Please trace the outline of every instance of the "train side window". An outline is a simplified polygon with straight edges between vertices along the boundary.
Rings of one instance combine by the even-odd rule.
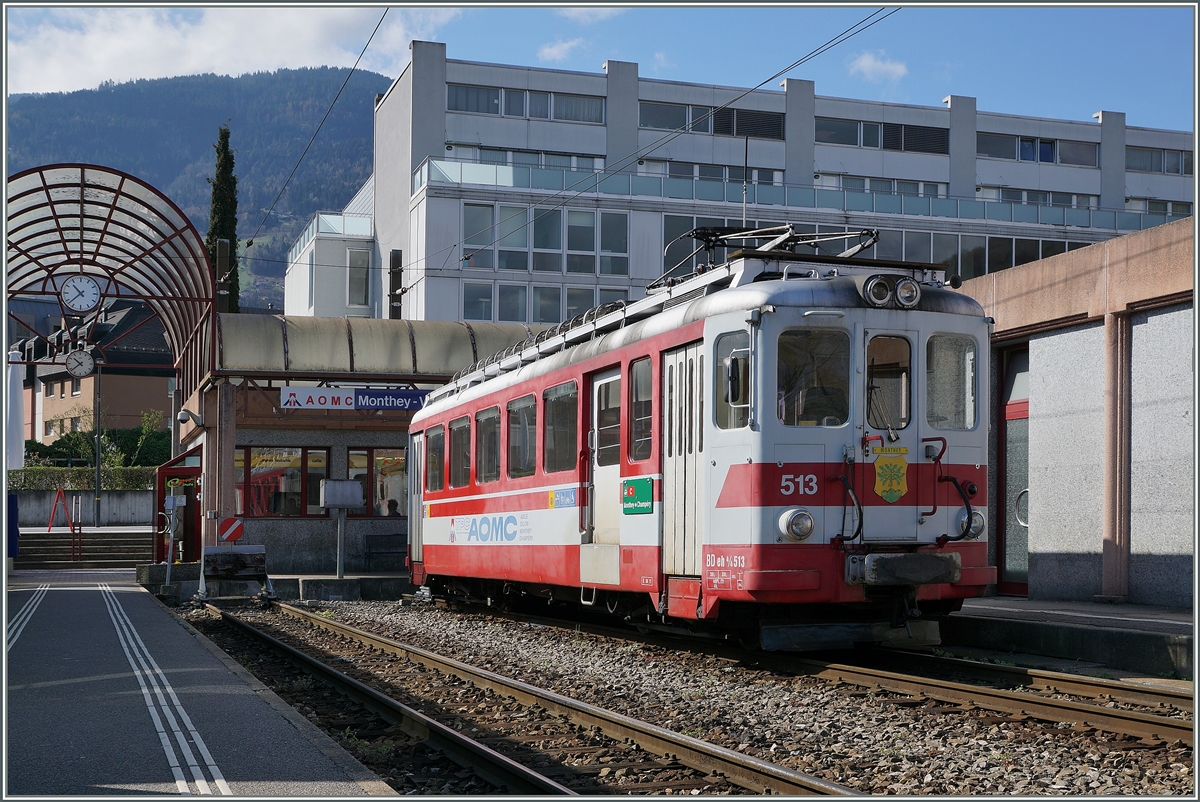
[[[908,426],[911,415],[911,346],[907,338],[883,335],[871,338],[867,350],[867,419],[870,426],[877,429],[899,430]]]
[[[843,331],[831,330],[797,329],[782,332],[778,343],[777,390],[777,416],[785,426],[842,426],[848,419],[850,337]]]
[[[975,340],[969,336],[940,334],[931,336],[927,342],[926,375],[927,396],[926,401],[927,420],[931,427],[937,429],[965,430],[974,428],[976,420],[976,382],[977,362]]]
[[[470,458],[471,454],[470,445],[470,419],[466,416],[450,421],[449,428],[450,487],[463,487],[470,483]]]
[[[570,381],[545,390],[543,395],[544,417],[543,427],[544,455],[544,469],[548,473],[574,469],[577,463],[578,393],[576,382]]]
[[[500,433],[500,415],[498,407],[491,407],[476,414],[476,478],[479,483],[495,481],[499,479],[500,471],[499,437]]]
[[[652,384],[651,361],[648,357],[631,362],[630,371],[629,428],[631,432],[629,454],[630,461],[644,461],[650,457],[652,445]]]
[[[597,417],[596,464],[600,466],[618,465],[620,461],[621,431],[621,397],[620,376],[605,382],[597,388],[598,396],[596,413]]]
[[[519,478],[533,475],[535,471],[537,425],[536,397],[532,394],[513,400],[507,404],[508,430],[507,470],[509,478]]]
[[[425,438],[426,446],[426,460],[425,471],[427,491],[441,491],[444,486],[444,470],[445,440],[443,426],[439,425],[427,430]]]
[[[715,382],[714,406],[716,425],[723,430],[747,427],[749,420],[749,395],[750,385],[749,352],[749,339],[746,331],[722,334],[716,341],[714,365],[720,368],[713,371]]]

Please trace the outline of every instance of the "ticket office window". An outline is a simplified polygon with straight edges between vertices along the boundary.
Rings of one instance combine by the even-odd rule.
[[[366,507],[349,510],[349,514],[371,517],[406,517],[408,500],[407,479],[407,449],[372,448],[374,449],[348,449],[348,479],[362,481]]]
[[[328,475],[329,449],[243,446],[235,449],[234,460],[234,475],[237,515],[248,517],[327,517],[327,511],[320,504],[320,484]]]

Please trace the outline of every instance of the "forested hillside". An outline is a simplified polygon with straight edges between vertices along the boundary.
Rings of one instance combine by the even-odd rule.
[[[238,238],[243,242],[254,235],[346,77],[346,68],[315,68],[248,74],[236,78],[211,74],[101,85],[98,89],[63,93],[9,96],[7,125],[9,175],[37,166],[65,162],[92,163],[125,171],[155,186],[184,210],[203,237],[207,230],[211,189],[205,178],[213,177],[219,126],[229,124],[238,182]],[[241,265],[241,306],[282,308],[282,281],[287,250],[314,211],[341,209],[371,173],[372,158],[372,112],[375,95],[384,92],[392,80],[376,73],[355,72]]]

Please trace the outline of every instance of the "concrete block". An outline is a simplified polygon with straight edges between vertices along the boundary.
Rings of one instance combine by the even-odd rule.
[[[281,578],[277,579],[272,577],[271,582],[276,596],[279,600],[286,601],[299,600],[301,597],[300,592],[300,579],[296,577]]]
[[[300,577],[299,582],[301,599],[316,599],[330,601],[361,601],[361,591],[360,580],[347,578],[341,579],[322,577]]]
[[[150,563],[148,564],[138,564],[135,569],[137,583],[144,585],[155,585],[165,583],[167,566],[165,563]],[[192,563],[176,563],[171,566],[171,582],[176,582],[199,579],[199,562]]]
[[[379,577],[359,577],[361,600],[398,600],[405,594],[410,594],[415,591],[415,587],[407,576]]]
[[[1114,629],[1099,629],[1059,624],[952,615],[940,620],[942,643],[947,646],[959,646],[1038,655],[1097,663],[1121,670],[1142,672],[1148,675],[1189,679],[1194,677],[1193,636]]]

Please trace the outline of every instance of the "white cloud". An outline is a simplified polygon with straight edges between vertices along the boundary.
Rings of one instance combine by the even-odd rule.
[[[653,60],[653,66],[656,71],[663,71],[675,67],[675,65],[664,52],[659,51],[654,53]]]
[[[70,91],[96,87],[103,79],[119,82],[203,73],[230,75],[308,66],[353,66],[384,11],[380,8],[306,7],[241,7],[190,9],[84,7],[56,9],[8,9],[7,90],[11,93]],[[391,10],[359,66],[396,78],[409,60],[408,42],[413,38],[431,38],[438,28],[460,12],[447,9]]]
[[[589,8],[573,8],[557,9],[556,14],[581,24],[589,24],[605,20],[624,13],[624,9],[616,8]]]
[[[862,53],[849,64],[849,74],[858,75],[872,83],[880,83],[885,81],[895,83],[905,76],[908,71],[906,65],[901,62],[887,60],[883,51],[879,51],[878,55],[868,52]]]
[[[565,60],[570,56],[572,52],[585,43],[584,38],[578,38],[567,41],[560,41],[553,44],[543,45],[538,51],[538,58],[542,61],[555,61],[560,62]]]

